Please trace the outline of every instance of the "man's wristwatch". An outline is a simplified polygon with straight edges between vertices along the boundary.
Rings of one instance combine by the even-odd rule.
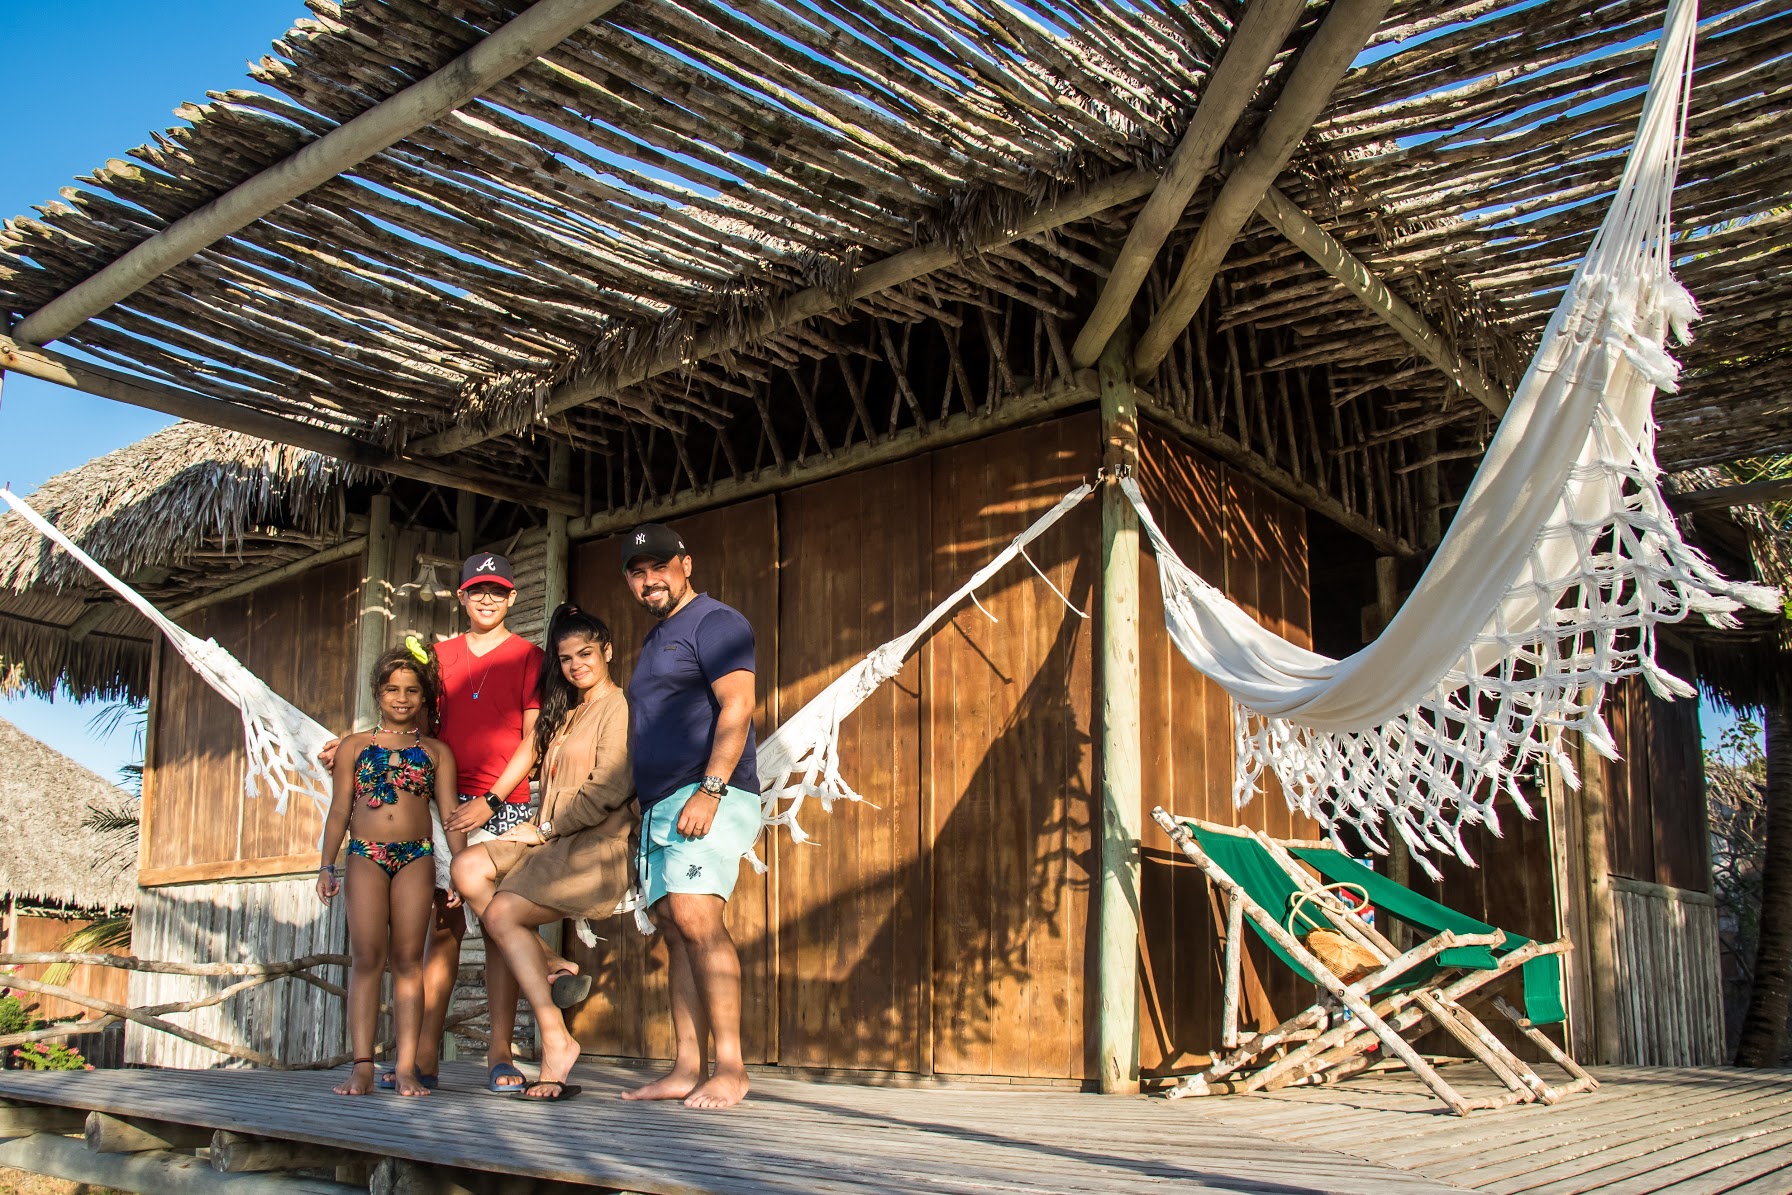
[[[538,831],[544,842],[551,841],[555,838],[555,833],[551,819],[544,819],[537,825]]]
[[[699,787],[701,791],[709,795],[719,798],[725,794],[728,786],[725,778],[715,775],[706,775],[702,779]]]
[[[489,791],[480,794],[480,798],[486,802],[491,810],[495,812],[503,802],[494,792]]]

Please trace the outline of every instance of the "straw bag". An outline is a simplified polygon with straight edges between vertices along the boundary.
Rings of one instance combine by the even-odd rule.
[[[1287,927],[1317,959],[1346,984],[1353,983],[1381,967],[1384,961],[1378,954],[1339,931],[1321,922],[1305,906],[1310,903],[1326,905],[1325,894],[1337,889],[1350,890],[1362,898],[1362,904],[1367,905],[1366,892],[1356,884],[1334,884],[1326,886],[1322,893],[1304,892],[1295,897],[1287,921]],[[1304,920],[1310,928],[1303,934],[1296,927],[1297,920]],[[1346,915],[1354,915],[1353,911],[1343,908],[1341,904],[1336,911]]]

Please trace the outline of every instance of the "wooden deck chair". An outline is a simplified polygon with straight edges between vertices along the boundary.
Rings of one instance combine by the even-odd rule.
[[[1320,843],[1283,844],[1249,830],[1174,818],[1159,807],[1153,815],[1180,848],[1228,898],[1223,1053],[1204,1071],[1184,1079],[1168,1094],[1172,1097],[1212,1093],[1217,1082],[1256,1066],[1242,1084],[1244,1090],[1272,1090],[1296,1081],[1333,1080],[1367,1068],[1375,1044],[1405,1064],[1456,1114],[1523,1101],[1554,1102],[1567,1092],[1549,1087],[1460,1004],[1464,998],[1512,970],[1567,950],[1567,942],[1544,944],[1517,938],[1430,902],[1441,914],[1411,906],[1414,921],[1432,936],[1402,952],[1303,867],[1287,849],[1327,851]],[[1240,1040],[1237,1025],[1243,923],[1247,918],[1282,962],[1324,989],[1318,1002],[1271,1029]],[[1402,1034],[1427,1020],[1446,1031],[1508,1088],[1502,1097],[1471,1100],[1458,1093]],[[1344,935],[1379,965],[1349,982],[1307,948],[1290,917],[1298,905],[1307,924]],[[1574,1090],[1594,1082],[1549,1042],[1548,1053],[1575,1077]],[[1536,1014],[1547,1016],[1546,985],[1539,978]],[[1528,1017],[1514,1017],[1520,1028],[1547,1042]],[[1381,885],[1391,883],[1369,871],[1384,899],[1392,896]],[[1352,872],[1342,884],[1368,889]],[[1418,917],[1453,923],[1429,927]],[[1400,888],[1416,902],[1425,899]]]

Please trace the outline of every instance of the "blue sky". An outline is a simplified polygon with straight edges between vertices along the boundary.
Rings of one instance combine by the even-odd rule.
[[[306,11],[301,0],[187,0],[174,8],[115,0],[0,0],[0,101],[8,114],[7,149],[0,171],[0,218],[27,213],[109,158],[121,156],[173,122],[172,109],[186,100],[203,100],[205,92],[244,85],[246,60],[259,56]],[[134,441],[172,422],[158,414],[93,398],[17,375],[8,375],[0,392],[0,481],[25,494],[55,474]],[[136,749],[127,730],[103,738],[88,728],[94,708],[24,697],[0,703],[0,715],[111,780]]]

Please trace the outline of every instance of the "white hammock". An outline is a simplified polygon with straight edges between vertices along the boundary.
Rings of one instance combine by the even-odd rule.
[[[322,815],[327,814],[331,795],[331,777],[316,760],[317,752],[335,735],[279,695],[212,639],[200,640],[161,613],[154,605],[98,563],[9,489],[0,489],[0,497],[44,536],[63,549],[154,624],[205,682],[241,712],[248,762],[244,777],[245,794],[254,797],[262,785],[273,795],[277,811],[284,814],[294,791],[310,799]]]
[[[1691,696],[1695,691],[1654,663],[1655,626],[1697,613],[1715,625],[1731,625],[1741,604],[1777,608],[1775,590],[1727,582],[1681,537],[1659,488],[1651,402],[1656,389],[1675,390],[1678,365],[1664,350],[1669,330],[1684,344],[1696,305],[1670,273],[1670,203],[1683,134],[1697,14],[1694,0],[1672,0],[1633,150],[1605,221],[1564,296],[1443,542],[1413,593],[1374,643],[1344,660],[1332,660],[1273,635],[1186,567],[1165,542],[1132,480],[1123,483],[1157,552],[1169,633],[1190,663],[1224,687],[1234,700],[1237,735],[1236,801],[1248,801],[1266,768],[1277,774],[1290,805],[1329,827],[1352,824],[1376,850],[1386,850],[1388,822],[1433,877],[1425,851],[1446,850],[1465,860],[1462,827],[1480,822],[1499,832],[1493,800],[1504,791],[1529,815],[1516,782],[1545,757],[1577,784],[1560,736],[1572,729],[1608,758],[1617,752],[1598,710],[1606,685],[1637,672],[1662,696]]]
[[[816,797],[828,811],[836,799],[862,800],[839,773],[839,730],[842,722],[883,683],[899,671],[906,657],[937,623],[1014,559],[1025,556],[1025,548],[1093,492],[1093,485],[1083,484],[1068,493],[950,595],[937,604],[911,630],[875,649],[779,726],[757,749],[757,764],[762,793],[762,813],[765,825],[786,825],[794,842],[809,840],[796,819],[805,798]],[[765,868],[751,850],[746,857],[762,872]]]

